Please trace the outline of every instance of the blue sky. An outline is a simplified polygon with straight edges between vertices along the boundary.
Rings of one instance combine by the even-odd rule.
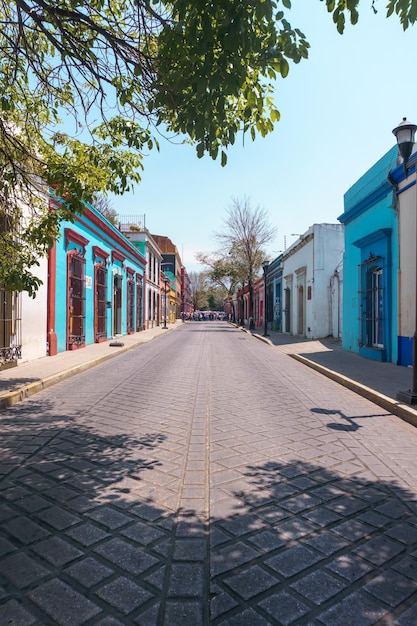
[[[145,158],[143,178],[134,193],[110,199],[120,215],[146,214],[146,227],[152,232],[170,237],[177,247],[188,271],[201,271],[194,254],[199,251],[210,252],[218,247],[213,234],[223,229],[223,220],[233,198],[249,198],[253,207],[261,207],[267,211],[271,223],[277,230],[277,235],[267,251],[271,260],[294,241],[293,233],[304,233],[312,223],[337,223],[337,218],[343,211],[343,194],[396,142],[391,130],[405,117],[417,124],[416,26],[404,32],[396,17],[385,18],[384,2],[376,2],[377,14],[372,13],[371,0],[362,3],[359,22],[355,27],[348,25],[343,36],[339,35],[323,3],[318,0],[294,1],[288,19],[303,31],[311,45],[309,59],[291,67],[288,77],[276,83],[275,101],[282,117],[270,136],[252,141],[247,137],[244,144],[240,139],[228,152],[228,163],[225,168],[207,156],[197,159],[194,147],[161,141],[160,153],[155,151]]]

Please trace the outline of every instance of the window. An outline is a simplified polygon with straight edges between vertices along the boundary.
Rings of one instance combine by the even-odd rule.
[[[361,293],[361,341],[362,345],[373,348],[384,349],[384,292],[383,285],[384,279],[382,265],[375,263],[376,259],[372,259],[372,263],[366,263],[362,265],[362,284],[364,288]]]
[[[382,277],[382,269],[378,267],[372,271],[371,280],[371,345],[374,347],[378,347],[382,348],[384,346],[383,339],[383,300]]]
[[[84,256],[80,254],[78,250],[72,250],[68,255],[68,331],[67,338],[68,349],[73,349],[85,345],[85,271],[85,261]]]
[[[142,298],[142,280],[137,276],[136,285],[136,331],[141,331],[143,328],[143,318],[142,305],[143,307]]]
[[[135,298],[135,294],[134,281],[132,277],[129,277],[127,281],[127,330],[128,334],[134,333],[134,318]]]
[[[14,362],[21,357],[21,329],[20,306],[20,295],[15,292],[9,292],[0,287],[0,369],[10,363]]]
[[[107,272],[105,264],[101,263],[96,263],[95,268],[95,342],[99,342],[107,338],[107,334],[106,330],[107,324],[107,290],[106,286],[107,280]]]

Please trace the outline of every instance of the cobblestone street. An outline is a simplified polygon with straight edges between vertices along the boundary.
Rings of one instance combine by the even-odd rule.
[[[148,626],[259,626],[263,625],[372,626],[415,626],[417,619],[417,429],[390,413],[295,360],[287,354],[223,322],[198,322],[181,325],[178,329],[45,390],[0,412],[0,625],[27,626],[135,625]]]

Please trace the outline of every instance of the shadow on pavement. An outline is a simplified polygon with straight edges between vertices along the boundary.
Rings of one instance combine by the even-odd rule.
[[[330,449],[327,467],[299,459],[242,466],[245,482],[242,490],[228,493],[235,503],[233,512],[203,520],[192,510],[180,511],[163,501],[181,468],[163,446],[171,435],[151,432],[143,436],[106,435],[73,420],[54,416],[52,405],[31,402],[31,419],[24,405],[9,409],[1,420],[0,547],[0,623],[80,626],[84,624],[202,625],[313,624],[331,626],[417,623],[417,502],[414,495],[393,482],[343,476],[332,470]],[[165,486],[152,477],[163,467],[167,481]],[[349,417],[348,426],[354,420],[376,416]],[[209,559],[211,571],[210,588],[208,580]]]
[[[361,426],[355,420],[383,417],[390,415],[391,414],[387,412],[375,414],[354,416],[348,416],[344,414],[341,410],[336,410],[316,408],[312,408],[311,412],[318,414],[331,415],[338,415],[343,420],[348,423],[331,422],[326,426],[332,430],[336,430],[350,432],[354,432],[358,430]]]

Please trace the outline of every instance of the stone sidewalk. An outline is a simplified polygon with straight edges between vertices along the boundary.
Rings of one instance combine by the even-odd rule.
[[[340,340],[329,338],[314,340],[303,339],[272,331],[268,331],[268,337],[264,337],[262,332],[254,332],[254,336],[312,368],[329,378],[354,391],[415,426],[417,426],[417,407],[412,407],[401,402],[396,398],[398,391],[406,391],[410,389],[412,384],[412,368],[397,366],[392,363],[379,362],[364,358],[355,353],[347,351],[342,349]]]

